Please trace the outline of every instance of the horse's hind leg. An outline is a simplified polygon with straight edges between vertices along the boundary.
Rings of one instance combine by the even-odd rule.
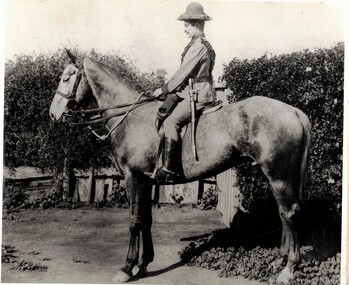
[[[294,268],[299,261],[299,244],[297,228],[300,208],[297,195],[295,189],[296,186],[292,178],[290,179],[286,179],[274,178],[269,175],[267,175],[273,190],[273,194],[275,198],[278,208],[283,227],[280,250],[280,258],[275,262],[280,265],[285,258],[287,258],[287,265],[281,272],[277,279],[277,284],[289,284],[289,282],[293,277]]]

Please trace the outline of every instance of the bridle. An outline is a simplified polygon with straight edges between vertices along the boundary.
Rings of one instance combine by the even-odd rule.
[[[84,72],[78,67],[77,73],[71,94],[66,94],[57,89],[56,94],[59,95],[68,100],[65,111],[64,110],[63,115],[71,117],[72,116],[80,116],[83,120],[79,122],[70,122],[70,126],[81,125],[86,125],[95,136],[101,140],[107,139],[110,135],[124,120],[130,112],[143,105],[139,104],[159,100],[159,96],[157,97],[153,97],[140,100],[142,96],[146,95],[146,92],[142,92],[138,97],[135,102],[132,103],[120,104],[108,107],[95,108],[89,109],[78,109],[80,104],[76,97],[77,90]],[[96,123],[105,122],[114,117],[123,116],[120,120],[110,128],[109,132],[105,135],[100,135],[95,132],[90,125]],[[121,108],[125,108],[126,107],[131,107],[126,110],[121,111],[107,116],[102,117],[101,113],[109,110]],[[92,116],[86,119],[86,114],[92,114]],[[95,115],[93,115],[94,113],[99,113]]]
[[[75,80],[72,91],[70,94],[71,95],[66,94],[59,90],[56,91],[56,93],[64,98],[69,100],[73,100],[77,103],[79,102],[76,99],[76,90],[77,92],[82,76],[83,72],[79,67],[78,70],[76,74]]]

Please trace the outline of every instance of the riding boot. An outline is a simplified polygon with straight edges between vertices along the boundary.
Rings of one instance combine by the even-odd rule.
[[[154,179],[160,182],[173,183],[181,178],[181,175],[178,174],[178,169],[180,168],[181,158],[181,141],[176,141],[170,138],[165,137],[163,153],[163,165],[160,167],[155,175]]]

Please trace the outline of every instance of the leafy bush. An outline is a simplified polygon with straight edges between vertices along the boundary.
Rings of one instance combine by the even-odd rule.
[[[32,263],[34,262],[28,261],[23,260],[19,262],[18,262],[11,268],[12,270],[29,271],[36,271],[45,272],[48,270],[48,266],[44,266],[40,264]]]
[[[17,257],[14,255],[17,251],[14,246],[8,245],[2,245],[2,249],[1,260],[2,263],[11,263],[15,262]]]
[[[180,252],[181,259],[191,266],[197,266],[212,270],[219,270],[219,277],[240,276],[249,279],[257,280],[261,282],[266,282],[275,278],[285,265],[284,263],[281,267],[276,267],[273,263],[278,257],[278,248],[258,246],[253,242],[247,241],[241,241],[229,231],[225,230],[217,230],[207,237],[201,239],[196,242],[192,242]],[[322,250],[317,250],[312,246],[303,246],[301,249],[301,260],[295,271],[295,278],[291,284],[297,284],[307,285],[320,284],[324,285],[333,284],[339,284],[340,278],[340,253],[332,255],[324,254]]]
[[[203,194],[202,198],[198,201],[198,208],[202,210],[209,210],[214,209],[217,207],[218,201],[218,193],[215,187],[211,185]]]
[[[225,66],[222,78],[233,93],[229,100],[241,100],[256,95],[270,97],[287,103],[302,110],[309,118],[312,125],[312,146],[309,157],[309,163],[304,198],[308,200],[319,200],[326,201],[335,214],[340,215],[341,209],[342,165],[343,128],[344,52],[344,43],[339,43],[331,49],[317,49],[311,53],[309,50],[276,56],[265,55],[259,58],[251,60],[242,60],[235,58]],[[245,197],[245,206],[251,202],[263,199],[259,193],[264,197],[269,185],[259,169],[252,169],[246,165],[239,167],[240,187]]]
[[[2,263],[11,263],[14,265],[9,269],[13,270],[30,271],[39,271],[46,272],[49,268],[40,264],[36,264],[30,261],[24,261],[26,260],[18,261],[18,256],[14,255],[14,254],[19,251],[14,247],[10,245],[2,245],[2,256],[1,254],[2,259]],[[34,251],[30,253],[28,254],[30,255],[34,255],[38,254],[38,253]]]
[[[4,196],[3,205],[4,209],[9,210],[15,210],[16,208],[23,207],[27,207],[29,204],[29,200],[28,202],[29,197],[27,193],[25,191],[23,187],[16,185],[10,185],[7,183],[5,183],[4,187],[6,187],[6,192],[4,192]]]
[[[306,285],[319,285],[333,285],[340,284],[340,274],[341,254],[337,252],[336,256],[330,257],[323,261],[313,260],[307,260],[303,259],[300,264],[297,272],[296,270],[295,277],[298,282],[293,284]]]
[[[126,188],[124,187],[123,187],[117,183],[114,183],[112,188],[111,197],[110,201],[106,201],[106,207],[129,208],[129,202],[127,196]]]
[[[53,192],[49,194],[45,193],[36,199],[31,203],[31,207],[34,208],[45,209],[52,208],[56,208],[68,206],[63,200],[62,195],[62,193],[54,192]]]

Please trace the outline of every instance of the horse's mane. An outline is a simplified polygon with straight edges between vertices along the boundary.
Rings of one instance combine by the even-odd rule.
[[[114,66],[112,68],[111,66],[104,63],[96,60],[92,58],[90,58],[94,63],[98,64],[101,68],[103,70],[113,79],[120,81],[132,90],[138,93],[145,92],[146,96],[148,91],[142,84],[140,76],[138,75],[133,71],[126,67],[121,65],[116,62]]]

